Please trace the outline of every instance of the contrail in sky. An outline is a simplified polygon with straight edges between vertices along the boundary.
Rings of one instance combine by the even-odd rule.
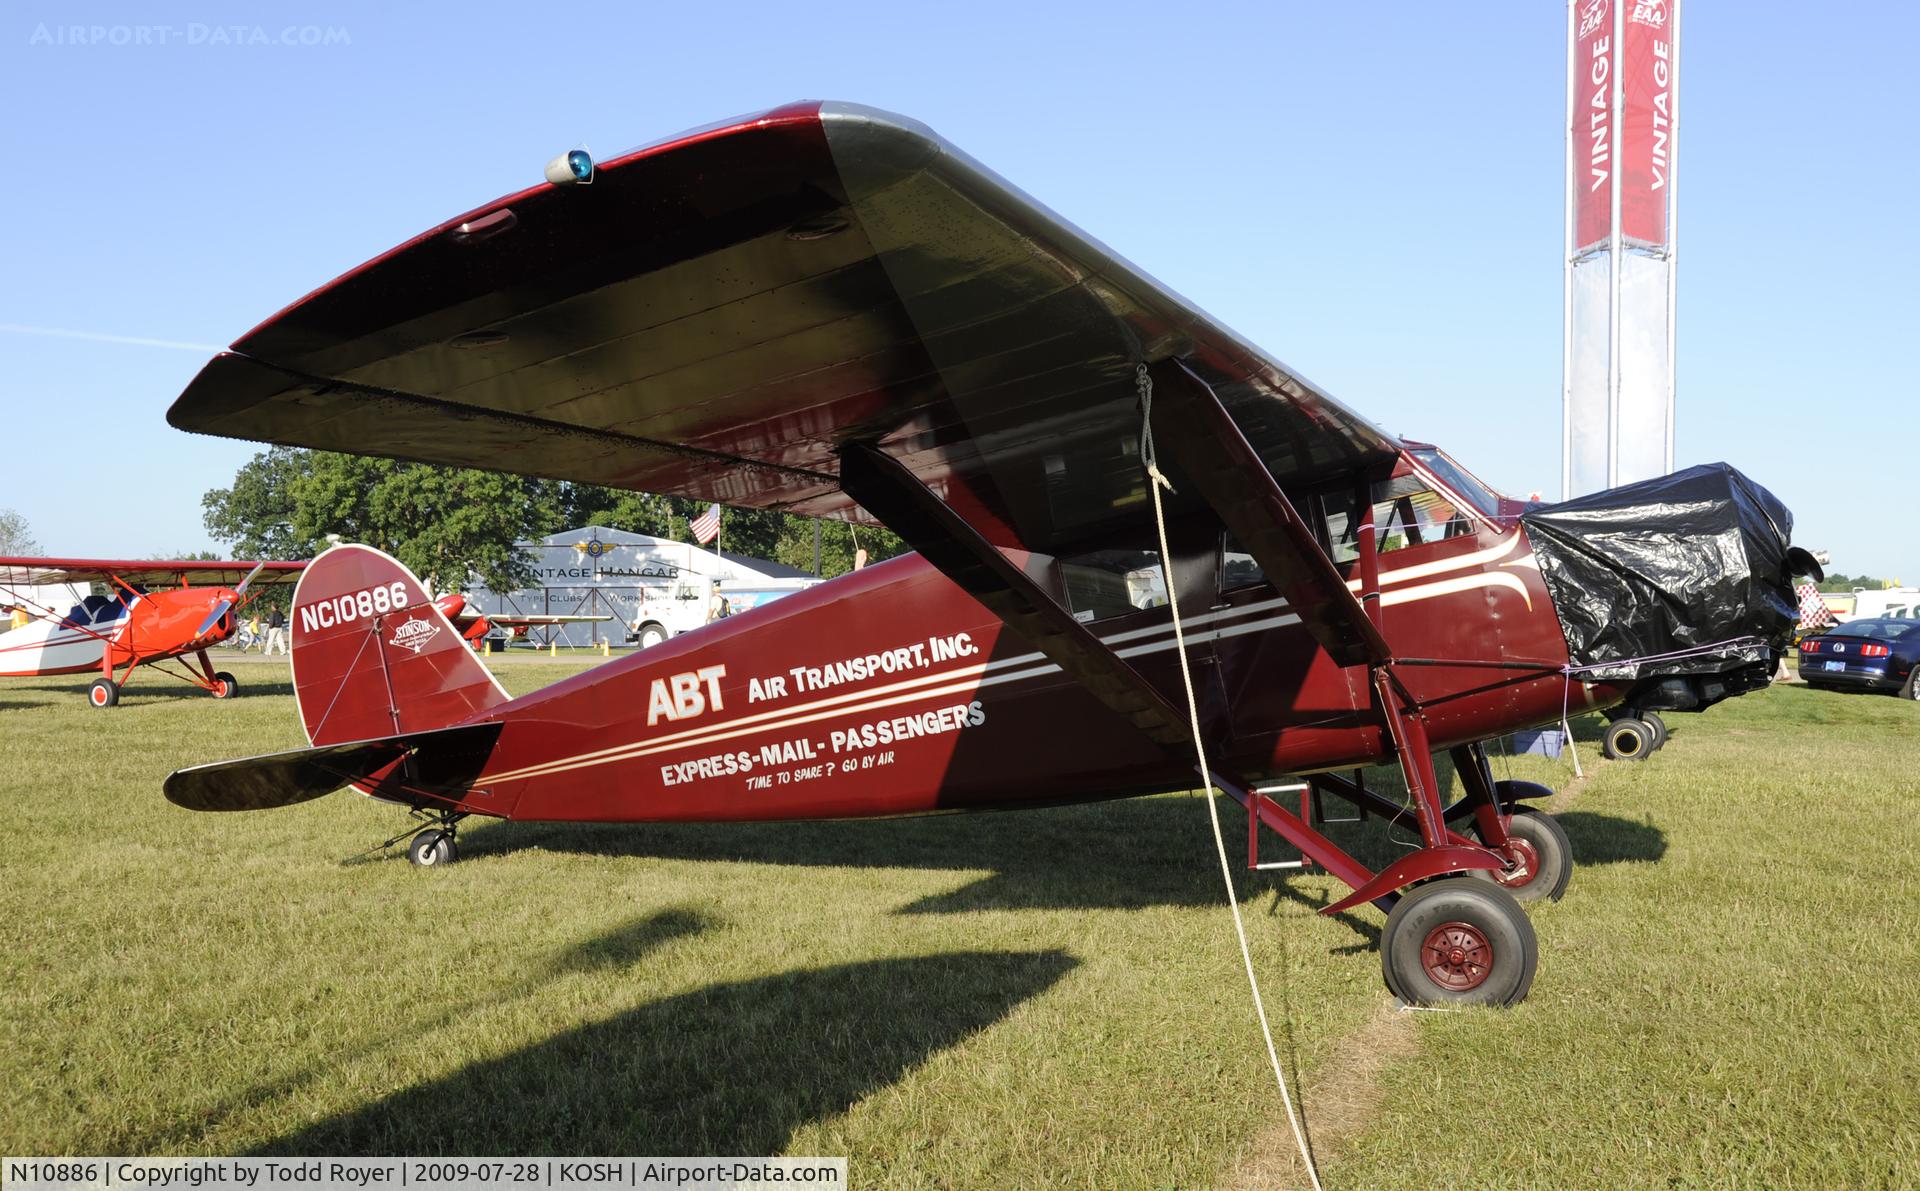
[[[217,353],[225,350],[223,346],[190,342],[138,337],[5,323],[0,323],[0,332],[48,337],[53,337],[205,353]]]

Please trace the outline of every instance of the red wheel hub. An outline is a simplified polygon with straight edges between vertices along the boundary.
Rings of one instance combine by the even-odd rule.
[[[1428,976],[1442,987],[1452,991],[1466,991],[1477,987],[1489,977],[1493,960],[1493,950],[1485,935],[1470,923],[1454,921],[1441,924],[1428,933],[1421,948],[1421,963]]]
[[[1497,884],[1509,888],[1523,887],[1531,883],[1540,873],[1540,862],[1538,850],[1531,841],[1509,834],[1508,846],[1500,851],[1511,867],[1491,874]]]

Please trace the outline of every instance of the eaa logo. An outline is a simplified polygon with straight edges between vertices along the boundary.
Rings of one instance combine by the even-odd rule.
[[[1637,0],[1629,16],[1629,21],[1656,30],[1663,29],[1668,19],[1666,0]]]
[[[1609,14],[1609,0],[1584,0],[1579,9],[1578,38],[1585,38],[1600,28],[1607,22]]]
[[[434,639],[441,630],[439,625],[426,618],[411,618],[398,626],[389,642],[393,646],[405,648],[417,655],[429,643]]]

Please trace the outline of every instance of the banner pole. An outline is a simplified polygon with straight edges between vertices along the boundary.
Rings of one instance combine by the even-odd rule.
[[[1677,261],[1677,190],[1679,126],[1681,39],[1681,0],[1672,0],[1669,133],[1667,193],[1667,352],[1666,469],[1669,474],[1674,470],[1677,408],[1677,344],[1676,333]]]

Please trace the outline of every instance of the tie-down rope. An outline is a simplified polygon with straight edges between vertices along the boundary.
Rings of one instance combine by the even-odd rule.
[[[1252,960],[1242,916],[1225,847],[1212,772],[1206,756],[1185,643],[1171,561],[1160,489],[1173,490],[1169,479],[1158,469],[1151,424],[1152,379],[1144,362],[1136,368],[1136,384],[1142,408],[1141,455],[1146,468],[1158,536],[1161,568],[1164,579],[1199,772],[1207,784],[1207,804],[1227,895],[1254,1004],[1271,1066],[1282,1096],[1286,1113],[1314,1191],[1322,1191],[1316,1165],[1308,1146],[1279,1059]],[[1249,790],[1249,797],[1260,796]]]

